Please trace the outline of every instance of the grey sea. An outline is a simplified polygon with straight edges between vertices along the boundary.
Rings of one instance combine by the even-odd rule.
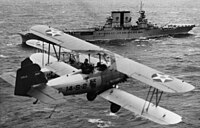
[[[143,0],[145,10],[147,17],[151,22],[162,26],[171,23],[184,23],[198,25],[191,31],[191,35],[178,37],[167,37],[145,40],[95,42],[95,44],[132,59],[148,66],[177,77],[194,85],[196,88],[192,92],[173,94],[165,92],[159,105],[176,113],[183,117],[183,121],[178,124],[167,126],[160,125],[145,119],[141,118],[133,113],[122,108],[117,114],[111,114],[109,110],[109,103],[103,99],[99,97],[93,102],[89,102],[84,95],[66,96],[67,102],[58,106],[56,110],[50,119],[47,118],[55,106],[40,103],[33,105],[35,99],[13,96],[14,88],[3,80],[0,80],[0,127],[3,128],[80,128],[134,128],[199,128],[200,126],[200,26],[200,0]],[[92,27],[104,24],[105,18],[114,10],[130,10],[132,13],[132,21],[136,21],[139,16],[138,12],[139,10],[140,0],[0,0],[0,74],[11,71],[16,71],[23,59],[35,52],[35,49],[21,46],[21,38],[16,33],[26,30],[32,26],[38,24],[48,25],[62,30],[65,28],[69,29],[78,28]],[[137,96],[145,99],[149,86],[133,79],[128,79],[128,81],[119,85],[120,88],[129,92]]]

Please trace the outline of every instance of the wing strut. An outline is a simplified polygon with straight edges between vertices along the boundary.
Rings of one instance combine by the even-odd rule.
[[[150,86],[146,99],[144,104],[143,107],[141,114],[142,115],[144,111],[144,109],[149,98],[148,108],[147,106],[146,111],[147,112],[148,111],[150,104],[153,98],[154,94],[156,95],[156,102],[155,100],[156,104],[155,102],[156,106],[157,107],[161,99],[163,92],[164,91],[160,91],[159,93],[159,90],[155,88],[154,87],[150,98],[149,100],[150,93],[152,89],[152,86]]]
[[[44,40],[43,43],[43,50],[42,54],[43,52],[42,61],[42,66],[44,66],[44,52],[45,54],[44,47]]]
[[[59,46],[59,50],[57,54],[57,52],[54,44],[53,47],[56,57],[58,60],[59,62],[60,58],[61,50],[61,46]]]
[[[48,117],[48,118],[52,118],[51,117],[55,111],[57,107],[57,103],[54,108],[51,112],[49,116]]]
[[[48,51],[48,64],[50,61],[50,46],[51,44],[49,42]]]
[[[90,54],[88,54],[89,63],[91,63]]]
[[[160,92],[160,96],[159,94],[159,90],[157,88],[156,91],[156,107],[157,107],[161,99],[163,92],[163,91]]]
[[[33,102],[33,104],[37,104],[38,100],[37,98],[36,101]]]

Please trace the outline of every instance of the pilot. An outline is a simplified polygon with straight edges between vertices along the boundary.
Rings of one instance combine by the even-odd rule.
[[[88,59],[85,59],[84,64],[85,65],[89,65]]]
[[[81,65],[82,73],[84,74],[88,74],[93,72],[94,68],[90,63],[89,65],[88,59],[85,59],[84,63]]]
[[[101,62],[98,62],[96,68],[98,69],[96,70],[103,71],[107,69],[107,67],[105,64],[101,64]]]
[[[69,63],[72,64],[74,64],[76,62],[76,58],[75,60],[74,56],[70,55],[69,59]]]

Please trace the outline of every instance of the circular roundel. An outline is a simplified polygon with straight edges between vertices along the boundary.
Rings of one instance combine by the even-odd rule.
[[[169,82],[173,80],[173,78],[168,75],[163,74],[159,73],[155,73],[157,74],[153,74],[152,77],[153,81],[165,83],[165,82]]]
[[[57,36],[61,36],[62,34],[62,32],[58,30],[54,29],[48,29],[47,31],[46,29],[46,34],[50,36],[54,36],[52,37]]]

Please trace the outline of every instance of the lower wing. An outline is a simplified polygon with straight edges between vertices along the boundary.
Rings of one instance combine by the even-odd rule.
[[[68,64],[61,61],[56,61],[58,60],[54,57],[45,53],[35,53],[30,56],[31,62],[32,60],[34,64],[35,63],[39,65],[42,69],[42,71],[51,71],[56,74],[60,76],[72,73],[79,71],[79,70],[75,68]]]
[[[32,39],[27,41],[26,42],[27,45],[32,47],[35,48],[39,49],[40,50],[52,53],[56,53],[55,52],[54,50],[59,51],[59,46],[50,44],[39,40]],[[61,48],[60,51],[62,53],[69,53],[72,51],[64,48]]]
[[[114,88],[112,88],[100,94],[100,96],[114,103],[119,105],[124,108],[130,111],[135,113],[135,114],[147,119],[148,119],[154,122],[165,125],[174,124],[178,123],[182,121],[182,117],[172,112],[161,107],[155,105],[133,95],[124,91]]]

